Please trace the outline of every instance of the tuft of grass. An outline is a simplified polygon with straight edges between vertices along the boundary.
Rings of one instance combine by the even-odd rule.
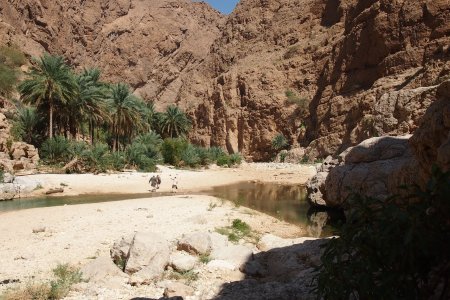
[[[174,280],[181,280],[185,281],[188,285],[195,281],[196,281],[200,278],[199,277],[198,273],[193,270],[189,270],[189,271],[182,272],[174,271],[170,271],[168,278]]]
[[[69,292],[72,286],[73,285],[82,282],[82,274],[80,270],[68,264],[59,264],[56,268],[52,270],[57,280],[53,280],[50,282],[51,290],[49,299],[61,299],[65,297]]]
[[[248,224],[243,221],[239,219],[235,219],[230,226],[218,228],[214,229],[218,233],[227,236],[229,241],[234,243],[238,243],[242,238],[249,242],[256,243],[259,239],[258,235],[252,232],[251,228]]]
[[[37,184],[35,188],[32,190],[35,191],[43,189],[43,188],[42,184],[38,183],[40,184]]]
[[[201,254],[199,257],[199,261],[204,264],[205,264],[209,263],[212,259],[211,258],[208,254]]]
[[[119,270],[125,271],[126,264],[127,260],[126,258],[120,257],[119,259],[114,261],[114,263],[121,269]]]
[[[67,264],[58,264],[57,267],[52,270],[54,275],[55,279],[49,282],[39,283],[30,283],[23,287],[9,290],[0,296],[0,299],[5,300],[54,300],[61,299],[67,296],[72,286],[82,281],[82,274],[79,269]]]
[[[35,300],[45,300],[50,299],[49,297],[51,290],[50,286],[46,283],[29,283],[24,287],[7,290],[4,294],[0,296],[0,299],[5,300],[26,300],[30,299]]]
[[[251,229],[249,225],[243,221],[239,219],[234,219],[232,223],[232,228],[237,231],[242,233],[244,235],[248,235],[251,231]]]
[[[217,203],[210,202],[207,210],[210,211],[211,211],[218,206]]]

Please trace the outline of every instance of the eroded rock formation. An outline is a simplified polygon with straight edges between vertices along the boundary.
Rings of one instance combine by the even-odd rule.
[[[0,35],[3,41],[17,44],[32,56],[44,51],[65,55],[71,63],[78,67],[97,66],[103,70],[105,79],[113,81],[126,81],[145,99],[155,101],[159,109],[174,102],[188,111],[194,122],[191,140],[205,146],[221,146],[231,152],[241,152],[250,159],[261,160],[272,157],[271,138],[282,132],[293,145],[306,147],[306,155],[311,158],[337,154],[369,137],[413,133],[426,109],[432,103],[434,87],[450,75],[449,48],[450,6],[447,0],[341,0],[242,0],[230,17],[222,16],[204,3],[193,3],[187,0],[168,0],[146,1],[130,0],[56,1],[7,0],[0,3]]]
[[[6,172],[13,173],[24,170],[35,170],[39,160],[39,155],[37,149],[32,145],[22,142],[13,142],[10,134],[11,126],[6,117],[3,113],[0,113],[0,168]]]
[[[382,199],[395,194],[400,194],[406,192],[400,187],[405,185],[418,184],[423,187],[430,178],[434,166],[439,167],[442,172],[450,171],[450,81],[445,81],[432,91],[436,99],[428,109],[420,122],[419,127],[413,135],[399,136],[387,136],[368,139],[356,146],[349,148],[339,155],[338,165],[326,170],[319,170],[318,174],[308,183],[308,199],[311,204],[317,206],[340,207],[352,192],[367,196]]]

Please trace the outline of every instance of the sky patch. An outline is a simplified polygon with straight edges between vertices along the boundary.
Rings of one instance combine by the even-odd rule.
[[[240,0],[205,0],[205,2],[209,3],[212,7],[224,14],[230,14],[233,10],[239,1]]]

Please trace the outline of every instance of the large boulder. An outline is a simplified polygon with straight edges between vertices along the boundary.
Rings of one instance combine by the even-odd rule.
[[[83,279],[92,283],[106,287],[116,288],[119,286],[127,283],[129,279],[129,276],[121,271],[113,262],[109,257],[101,256],[103,257],[99,257],[85,265],[81,270]]]
[[[195,266],[198,260],[198,258],[190,255],[187,253],[183,251],[179,251],[172,253],[172,254],[170,258],[170,264],[173,268],[175,270],[179,272],[184,272],[192,270]]]
[[[371,197],[386,198],[394,193],[401,192],[400,185],[414,182],[411,173],[416,163],[409,145],[409,141],[410,135],[399,137],[377,137],[368,139],[356,146],[349,148],[339,155],[340,164],[330,169],[329,172],[320,172],[308,182],[308,199],[311,204],[315,206],[340,207],[352,193],[357,193]]]
[[[210,235],[207,233],[197,232],[199,233],[194,233],[185,235],[179,240],[178,245],[178,250],[182,250],[192,254],[207,254],[211,251],[212,243]]]
[[[222,248],[216,249],[210,253],[211,258],[215,260],[226,261],[232,264],[237,268],[239,268],[248,261],[252,259],[253,251],[245,246],[241,245],[237,245],[231,244],[226,247]]]
[[[130,279],[130,283],[135,285],[140,284],[147,284],[161,276],[169,262],[170,252],[169,243],[162,237],[154,233],[137,232],[131,240],[131,242],[129,237],[124,237],[120,240],[116,242],[111,250],[111,257],[126,273],[131,275]]]
[[[154,233],[149,233],[137,232],[134,237],[133,242],[130,248],[128,257],[125,268],[125,272],[129,274],[133,274],[145,268],[150,267],[163,271],[169,260],[170,252],[169,243],[162,237]]]
[[[124,270],[126,262],[128,258],[129,252],[134,238],[134,234],[126,236],[120,238],[122,239],[115,241],[111,249],[110,250],[110,255],[115,264],[119,266]]]

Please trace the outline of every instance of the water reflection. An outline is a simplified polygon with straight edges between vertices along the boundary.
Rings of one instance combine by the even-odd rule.
[[[313,211],[306,200],[307,192],[305,187],[297,185],[286,185],[263,183],[244,182],[242,183],[218,187],[213,188],[208,194],[234,202],[238,206],[243,206],[251,208],[273,216],[284,221],[295,224],[307,229],[308,235],[314,237],[329,236],[333,234],[333,228],[329,223],[334,220],[326,211]]]
[[[201,194],[209,195],[228,200],[234,202],[236,206],[245,206],[273,216],[281,220],[298,225],[307,230],[309,236],[317,237],[324,236],[329,236],[333,234],[333,225],[343,218],[335,212],[313,210],[306,201],[306,188],[298,185],[285,185],[265,183],[244,182],[236,184],[212,188],[211,190],[201,192]],[[134,199],[174,195],[170,193],[147,193],[145,194],[129,194],[89,195],[54,197],[43,197],[28,199],[18,199],[11,201],[0,201],[0,211],[8,211],[41,207],[68,205],[116,201]]]

